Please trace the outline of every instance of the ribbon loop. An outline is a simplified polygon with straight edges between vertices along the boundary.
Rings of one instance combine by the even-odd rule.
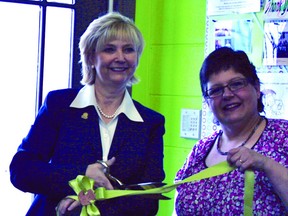
[[[82,208],[80,216],[100,216],[100,212],[99,210],[94,204],[96,200],[96,196],[95,196],[93,188],[94,188],[94,180],[89,178],[86,176],[79,175],[76,177],[77,178],[70,181],[69,182],[70,187],[74,190],[77,195],[78,196],[67,196],[70,198],[80,202],[83,207]]]

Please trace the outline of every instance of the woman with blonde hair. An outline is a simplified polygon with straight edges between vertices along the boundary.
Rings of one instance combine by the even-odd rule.
[[[79,202],[65,198],[69,195],[74,195],[74,192],[67,183],[78,175],[84,175],[94,180],[95,188],[104,187],[111,190],[118,186],[112,177],[106,173],[108,166],[112,176],[116,177],[125,184],[133,184],[152,181],[162,182],[165,177],[163,167],[163,154],[164,116],[144,106],[132,99],[126,87],[138,82],[134,74],[139,62],[144,44],[142,35],[131,19],[114,12],[105,15],[93,21],[81,37],[79,44],[83,76],[82,83],[84,87],[80,89],[68,89],[52,91],[47,96],[45,102],[39,112],[33,125],[28,134],[24,139],[10,165],[11,179],[14,186],[25,192],[29,192],[37,194],[27,215],[51,216],[56,214],[55,208],[61,199],[58,214],[77,213]],[[95,203],[102,216],[156,215],[158,208],[158,200],[145,198],[140,196],[122,197]]]

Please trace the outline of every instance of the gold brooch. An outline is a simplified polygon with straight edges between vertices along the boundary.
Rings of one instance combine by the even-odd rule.
[[[88,120],[88,113],[86,112],[84,112],[81,117],[81,118],[86,120],[87,118]]]

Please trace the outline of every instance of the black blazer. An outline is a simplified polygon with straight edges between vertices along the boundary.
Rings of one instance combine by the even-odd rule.
[[[69,107],[79,90],[73,89],[51,91],[47,96],[45,102],[41,108],[28,134],[23,140],[10,165],[11,183],[20,190],[36,194],[35,199],[27,215],[55,216],[55,208],[59,201],[68,195],[75,195],[74,191],[68,186],[68,181],[74,179],[78,175],[84,175],[88,165],[102,159],[102,150],[99,126],[99,117],[94,107],[74,108]],[[111,167],[111,174],[127,184],[155,181],[163,181],[165,177],[163,166],[163,136],[165,132],[164,125],[164,116],[144,106],[137,102],[133,101],[144,122],[134,122],[129,120],[124,113],[120,114],[108,158],[115,156],[117,161]],[[96,202],[102,216],[152,215],[156,215],[159,201],[139,196],[131,196]]]

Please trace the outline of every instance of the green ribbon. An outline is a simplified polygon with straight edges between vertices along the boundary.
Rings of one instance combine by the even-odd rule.
[[[225,161],[210,167],[181,181],[176,182],[175,184],[167,185],[161,187],[144,190],[108,190],[103,187],[100,187],[94,190],[95,199],[89,201],[88,205],[83,205],[82,210],[80,216],[100,216],[100,210],[94,205],[95,201],[99,201],[118,197],[127,196],[139,195],[158,194],[167,193],[175,189],[179,185],[185,183],[203,179],[212,177],[227,173],[235,169],[235,167],[232,167]],[[253,216],[253,205],[254,183],[254,172],[246,169],[245,174],[244,202],[244,216]],[[88,193],[89,190],[93,190],[94,180],[90,179],[85,176],[78,175],[76,179],[70,181],[69,184],[74,190],[78,196],[70,196],[68,197],[79,201],[79,195],[81,192]]]
[[[69,184],[73,189],[78,196],[68,196],[68,198],[70,198],[80,202],[83,206],[81,212],[80,216],[100,216],[100,212],[98,208],[94,204],[96,200],[95,194],[93,190],[94,184],[94,180],[89,178],[86,176],[78,175],[76,179],[69,181]],[[94,195],[93,199],[92,199],[88,197],[87,196],[88,195],[90,190],[92,190]],[[83,197],[87,199],[85,201],[89,202],[85,205],[84,206],[81,202],[81,199],[83,199]]]
[[[245,171],[245,179],[244,196],[244,216],[252,216],[253,214],[253,198],[254,192],[255,176],[253,171],[249,170]]]

